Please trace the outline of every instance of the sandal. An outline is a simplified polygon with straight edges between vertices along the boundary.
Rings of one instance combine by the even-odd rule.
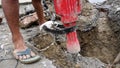
[[[40,56],[38,55],[37,55],[33,57],[31,56],[30,58],[19,60],[21,63],[28,64],[36,62],[40,60]],[[31,50],[32,49],[28,48],[24,51],[21,51],[16,53],[17,56],[30,55],[31,54]]]

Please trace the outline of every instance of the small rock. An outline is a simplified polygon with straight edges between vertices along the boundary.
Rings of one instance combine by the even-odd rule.
[[[0,25],[2,22],[3,18],[1,16],[0,19]]]
[[[114,68],[120,68],[120,64],[116,64],[116,67]]]
[[[19,24],[21,28],[25,28],[30,26],[30,25],[34,23],[38,23],[37,20],[38,22],[38,18],[36,12],[32,13],[30,14],[32,15],[26,15],[28,16],[21,17],[20,22]]]
[[[107,0],[87,0],[91,3],[101,3]]]

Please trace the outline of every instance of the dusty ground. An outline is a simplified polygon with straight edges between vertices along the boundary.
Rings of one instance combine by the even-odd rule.
[[[86,3],[84,7],[87,9],[82,10],[86,12],[82,12],[82,17],[79,18],[78,24],[79,24],[83,25],[82,29],[81,26],[78,30],[78,37],[81,44],[81,52],[78,54],[70,54],[66,51],[65,36],[63,35],[59,35],[59,39],[61,39],[64,41],[57,41],[57,43],[55,43],[54,37],[55,36],[48,33],[44,34],[39,33],[39,31],[38,26],[33,26],[29,28],[23,29],[21,29],[21,33],[22,33],[27,44],[30,45],[34,46],[41,56],[41,60],[37,63],[30,65],[25,65],[20,63],[16,64],[17,62],[12,55],[13,47],[12,41],[11,38],[11,34],[5,20],[4,20],[0,26],[0,66],[3,68],[43,68],[111,68],[107,66],[113,65],[112,64],[112,63],[115,58],[120,51],[119,41],[120,39],[119,33],[120,31],[119,27],[115,28],[116,26],[116,24],[112,24],[114,23],[106,17],[106,13],[101,12],[100,14],[100,18],[97,21],[97,26],[96,23],[92,24],[92,27],[94,27],[94,29],[86,31],[83,30],[85,26],[84,25],[89,23],[84,23],[86,24],[82,23],[88,21],[91,19],[91,15],[93,15],[95,14],[91,12],[94,8],[91,4],[87,3]],[[114,65],[113,68],[120,68],[120,63],[118,63]],[[24,10],[21,10],[21,15],[23,11],[24,13]],[[91,6],[89,8],[85,7],[87,6]],[[1,15],[2,14],[2,10],[0,10]],[[8,64],[6,67],[6,63],[8,63]],[[90,27],[84,29],[86,29],[86,30]],[[23,6],[20,7],[23,8]],[[85,20],[82,19],[87,19]],[[2,59],[7,59],[5,60]]]

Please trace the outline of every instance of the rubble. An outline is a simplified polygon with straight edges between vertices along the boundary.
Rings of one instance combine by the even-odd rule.
[[[38,23],[38,18],[36,12],[32,13],[30,15],[26,15],[26,16],[20,18],[20,23],[19,24],[21,28],[25,28],[28,27],[34,23]]]
[[[2,23],[3,17],[0,17],[0,25]]]
[[[114,27],[116,30],[116,25],[111,25],[116,23],[113,22],[115,21],[111,21],[109,17],[110,13],[110,12],[108,11],[113,10],[112,7],[107,6],[103,8],[102,7],[102,11],[101,11],[101,7],[100,7],[99,11],[97,7],[92,4],[91,4],[87,1],[83,1],[83,6],[82,10],[83,9],[80,16],[79,15],[79,20],[77,21],[78,31],[77,30],[78,34],[78,37],[81,44],[81,49],[82,49],[80,53],[82,56],[87,57],[85,56],[90,57],[95,57],[99,59],[103,62],[106,63],[106,68],[107,67],[111,67],[115,65],[116,64],[112,65],[116,57],[120,51],[119,48],[120,48],[119,44],[119,39],[113,29]],[[65,40],[64,42],[58,41],[60,43],[59,45],[54,44],[53,46],[49,46],[49,48],[48,48],[44,51],[42,51],[43,54],[50,59],[57,61],[54,63],[56,63],[55,65],[59,68],[59,64],[60,66],[64,66],[65,63],[66,64],[71,64],[71,66],[67,65],[69,68],[71,67],[72,68],[72,67],[74,68],[75,62],[74,60],[74,63],[73,63],[66,59],[65,60],[66,56],[67,58],[66,53],[67,55],[66,50],[65,45],[66,47]],[[33,40],[35,44],[36,42],[38,47],[41,47],[42,42],[36,41],[35,41],[38,37],[40,40],[40,37],[39,36],[35,36]],[[63,58],[64,59],[59,60],[56,60],[59,58],[55,57],[58,55],[61,56],[61,58]],[[62,38],[67,39],[63,36],[63,38],[60,36],[59,40],[60,38],[64,39]],[[104,68],[105,66],[101,66],[101,68]],[[115,16],[114,18],[120,18]],[[119,31],[120,26],[117,30]],[[90,67],[93,68],[98,68],[96,67]],[[59,62],[63,62],[64,64],[63,64]],[[103,11],[104,8],[106,11]],[[44,41],[46,40],[41,40]],[[53,51],[51,50],[54,49]],[[106,10],[107,8],[108,10]],[[74,59],[73,57],[72,59]],[[86,66],[85,68],[87,68]],[[60,55],[59,54],[60,52]],[[54,54],[56,55],[53,55]]]
[[[82,0],[83,6],[82,11],[80,16],[79,14],[79,18],[77,22],[78,26],[78,30],[77,30],[79,41],[81,44],[81,52],[78,54],[71,54],[67,52],[66,47],[66,38],[64,34],[60,35],[47,32],[43,33],[39,32],[39,30],[35,30],[39,27],[33,27],[26,29],[21,29],[22,32],[24,36],[26,42],[28,42],[36,48],[40,54],[41,55],[42,53],[42,60],[34,65],[23,65],[19,63],[18,67],[16,68],[22,67],[26,67],[30,68],[34,67],[39,68],[40,65],[41,67],[46,68],[44,67],[49,68],[46,64],[50,64],[48,65],[52,68],[108,68],[120,68],[119,51],[120,53],[120,30],[119,4],[119,0],[109,0],[100,5],[100,4],[96,6],[90,3],[86,0]],[[26,14],[28,15],[23,15],[20,20],[26,22],[27,19],[27,22],[27,23],[37,21],[38,17],[37,19],[36,13],[34,16],[35,11],[31,13]],[[5,29],[6,25],[0,25],[0,34],[3,35],[5,34],[5,38],[7,38],[6,35],[9,37],[11,36],[9,35],[7,35],[8,30]],[[51,15],[50,11],[53,13],[55,12],[48,9],[47,7],[45,10],[45,16],[49,18],[46,20],[50,20],[51,16],[49,15]],[[3,49],[4,39],[1,39],[1,43],[0,44]],[[46,0],[48,5],[49,3],[51,7],[53,4],[49,1],[51,0]],[[6,61],[2,62],[0,63],[5,64]],[[9,42],[10,38],[7,40],[5,41]],[[0,36],[2,38],[4,38],[4,36]],[[13,45],[11,44],[5,44],[8,45]],[[109,8],[109,5],[113,5],[111,6]],[[46,59],[44,61],[44,58],[48,58]],[[31,20],[28,21],[28,18],[29,19]],[[4,33],[4,34],[1,33],[5,32]],[[106,8],[105,6],[106,4]]]

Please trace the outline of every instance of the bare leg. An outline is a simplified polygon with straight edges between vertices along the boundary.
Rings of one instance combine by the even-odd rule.
[[[25,43],[19,29],[19,5],[18,0],[2,0],[2,5],[5,15],[6,18],[8,22],[8,24],[10,28],[12,34],[12,38],[14,45],[15,49],[14,52],[16,52],[24,50],[28,47],[25,46]],[[21,56],[18,58],[18,56],[15,57],[19,59],[24,59],[30,56]]]
[[[41,3],[41,0],[32,0],[32,3],[37,13],[39,20],[39,24],[41,24],[45,22],[45,17],[44,19],[43,11]]]

